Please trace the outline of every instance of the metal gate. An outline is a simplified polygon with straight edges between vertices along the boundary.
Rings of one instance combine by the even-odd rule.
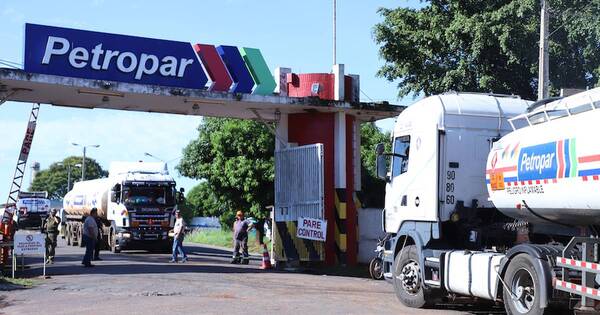
[[[285,149],[275,152],[275,199],[273,225],[274,240],[273,253],[275,260],[280,261],[296,260],[305,261],[320,261],[324,259],[324,243],[296,238],[296,230],[298,217],[306,217],[324,219],[324,177],[323,144],[309,145]]]

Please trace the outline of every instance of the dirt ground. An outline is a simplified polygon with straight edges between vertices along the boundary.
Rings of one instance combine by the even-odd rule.
[[[169,254],[158,254],[141,251],[116,254],[104,251],[94,268],[83,268],[80,263],[84,248],[66,247],[65,242],[60,242],[57,251],[56,263],[47,267],[48,279],[40,279],[39,284],[29,289],[13,290],[0,292],[0,312],[4,314],[216,314],[289,314],[293,313],[312,314],[427,314],[502,313],[497,309],[478,309],[467,306],[439,306],[435,309],[420,310],[406,308],[397,301],[391,285],[385,282],[361,278],[269,271],[259,270],[260,260],[255,256],[249,266],[229,265],[231,251],[189,244],[185,246],[191,261],[185,263],[169,264]],[[32,257],[25,259],[28,267],[22,275],[30,277],[41,275],[41,258]]]

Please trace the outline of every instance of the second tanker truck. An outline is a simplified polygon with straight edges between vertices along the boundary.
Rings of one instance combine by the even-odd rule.
[[[541,314],[555,304],[565,312],[568,307],[580,311],[596,311],[600,302],[600,143],[600,87],[565,98],[534,103],[511,96],[469,93],[450,93],[426,98],[408,107],[399,116],[392,134],[392,153],[383,153],[383,143],[377,146],[377,175],[387,182],[384,211],[382,218],[383,229],[388,235],[383,254],[385,278],[393,284],[398,299],[407,306],[420,307],[459,297],[471,297],[504,303],[507,314]]]
[[[171,247],[174,218],[173,213],[177,203],[181,201],[183,190],[176,192],[176,183],[168,171],[166,163],[132,162],[112,162],[109,169],[109,177],[79,182],[75,184],[72,190],[66,194],[63,204],[62,216],[63,220],[63,233],[69,245],[82,245],[82,223],[92,208],[97,208],[99,217],[102,224],[102,232],[103,245],[116,252],[126,249],[151,249],[168,251]]]

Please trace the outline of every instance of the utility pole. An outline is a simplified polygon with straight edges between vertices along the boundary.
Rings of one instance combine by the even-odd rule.
[[[336,0],[333,0],[333,65],[337,64],[336,57]]]
[[[72,143],[73,146],[79,146],[83,148],[83,152],[82,169],[81,181],[84,181],[85,179],[85,169],[86,155],[86,151],[87,147],[91,147],[96,148],[100,147],[100,145],[84,145],[76,143]]]
[[[541,8],[540,31],[539,60],[538,87],[538,100],[545,99],[549,97],[549,75],[548,44],[549,22],[549,5],[547,0],[541,0]]]

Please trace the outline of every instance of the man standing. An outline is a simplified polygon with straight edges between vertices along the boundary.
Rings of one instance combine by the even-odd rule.
[[[238,210],[236,214],[236,221],[234,222],[233,229],[234,249],[233,258],[231,262],[233,264],[239,264],[241,261],[244,265],[249,263],[248,245],[248,233],[249,225],[248,221],[244,219],[244,215],[242,211]],[[240,259],[240,248],[243,256],[243,260]]]
[[[50,264],[54,264],[55,250],[57,245],[58,227],[61,221],[57,216],[57,208],[52,208],[49,215],[46,219],[44,223],[43,228],[46,233],[46,245],[45,243],[46,251],[46,255],[47,259],[46,263]]]
[[[96,223],[97,212],[97,208],[92,208],[89,216],[85,220],[83,226],[83,242],[86,248],[85,254],[83,258],[82,263],[85,267],[94,267],[91,263],[92,258],[94,253],[95,246],[98,236],[98,227]]]
[[[185,263],[188,259],[182,245],[185,233],[185,228],[186,224],[181,215],[180,210],[175,210],[176,219],[174,227],[174,235],[172,251],[172,258],[169,262],[177,262],[178,251],[182,258],[182,262]]]
[[[95,246],[94,249],[94,255],[93,259],[94,261],[98,261],[102,260],[99,256],[102,244],[102,223],[101,219],[97,216],[96,215],[95,221],[98,228],[98,233]]]

